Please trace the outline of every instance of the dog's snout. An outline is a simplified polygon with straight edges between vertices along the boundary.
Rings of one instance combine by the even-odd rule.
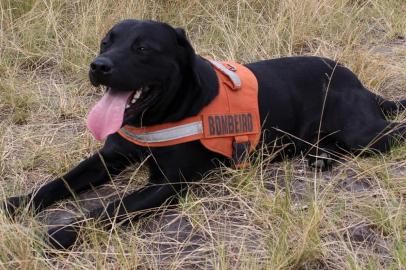
[[[111,73],[113,66],[113,64],[111,60],[107,58],[96,58],[90,65],[90,71],[95,74],[100,75],[107,75]]]

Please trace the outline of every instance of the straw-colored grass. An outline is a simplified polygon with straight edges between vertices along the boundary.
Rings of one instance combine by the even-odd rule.
[[[245,62],[290,55],[320,55],[338,60],[353,70],[370,90],[391,99],[406,98],[406,2],[402,0],[255,0],[171,1],[53,0],[0,0],[0,198],[25,193],[62,174],[101,146],[92,139],[84,124],[87,111],[101,95],[102,90],[91,87],[87,79],[88,64],[97,53],[100,39],[112,25],[124,18],[155,19],[185,28],[197,52],[220,59],[232,59]],[[87,222],[77,244],[71,251],[51,251],[43,240],[45,229],[40,217],[23,210],[16,223],[0,214],[0,269],[406,269],[406,146],[401,144],[390,153],[368,158],[348,157],[330,172],[322,173],[311,171],[301,158],[271,164],[272,153],[262,152],[252,168],[244,171],[223,168],[192,188],[176,208],[164,209],[157,214],[126,226],[115,226],[107,232],[92,221]],[[128,171],[116,185],[133,188],[145,178],[145,173],[135,165],[135,172]]]

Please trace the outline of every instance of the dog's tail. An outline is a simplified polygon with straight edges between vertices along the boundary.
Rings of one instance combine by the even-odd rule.
[[[406,110],[406,99],[401,100],[397,101],[393,101],[387,100],[379,96],[378,97],[378,103],[382,111],[387,115],[395,115],[402,112]]]

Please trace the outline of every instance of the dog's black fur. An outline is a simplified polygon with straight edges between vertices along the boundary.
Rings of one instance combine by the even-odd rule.
[[[387,121],[384,114],[393,114],[406,105],[406,100],[398,102],[388,101],[367,90],[350,70],[331,60],[317,57],[289,57],[252,63],[245,65],[256,75],[259,85],[259,105],[263,131],[263,142],[271,147],[287,145],[281,153],[284,157],[313,152],[311,145],[321,138],[319,145],[322,149],[334,152],[357,152],[366,147],[381,152],[387,151],[396,137],[405,137],[406,125]],[[110,87],[112,91],[131,91],[148,85],[151,89],[144,101],[127,110],[124,122],[135,126],[151,125],[180,120],[196,114],[216,96],[218,89],[218,82],[212,67],[206,60],[195,54],[182,29],[176,29],[164,23],[149,21],[125,20],[114,26],[102,41],[100,53],[91,65],[89,75],[93,86],[104,85]],[[149,184],[120,200],[110,203],[107,208],[94,210],[89,216],[107,221],[113,216],[123,220],[127,213],[139,213],[159,206],[185,189],[185,182],[197,181],[210,170],[218,167],[220,163],[230,164],[227,159],[206,149],[197,141],[167,147],[145,148],[130,143],[117,134],[111,134],[102,149],[60,178],[46,184],[39,189],[27,195],[8,199],[4,206],[11,215],[17,207],[27,202],[31,203],[32,209],[39,211],[57,201],[71,196],[73,192],[81,192],[104,183],[133,163],[149,157],[146,163],[150,171]],[[73,244],[77,236],[77,231],[70,226],[49,231],[53,246],[67,248]]]

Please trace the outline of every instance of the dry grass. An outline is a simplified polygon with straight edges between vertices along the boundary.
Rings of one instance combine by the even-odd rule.
[[[244,62],[295,54],[319,55],[337,59],[351,68],[368,88],[389,98],[406,97],[406,2],[402,0],[312,0],[258,1],[238,0],[189,1],[35,0],[0,0],[0,198],[25,192],[63,173],[99,146],[84,127],[84,116],[102,91],[91,87],[87,80],[88,63],[97,53],[99,40],[113,24],[124,18],[143,18],[163,20],[186,29],[197,51],[203,55],[211,55],[218,59],[234,59]],[[301,159],[269,164],[272,154],[263,154],[249,171],[235,171],[224,168],[190,191],[177,208],[167,210],[126,227],[114,226],[111,231],[104,231],[90,221],[84,229],[83,242],[68,252],[59,252],[50,257],[44,250],[48,249],[41,236],[45,230],[39,219],[23,211],[19,223],[13,223],[0,214],[0,268],[5,269],[196,269],[406,269],[406,148],[404,144],[386,155],[365,159],[348,157],[346,162],[323,174],[310,171]],[[123,176],[138,183],[146,174],[127,173]],[[118,185],[128,186],[127,181],[119,181]]]

